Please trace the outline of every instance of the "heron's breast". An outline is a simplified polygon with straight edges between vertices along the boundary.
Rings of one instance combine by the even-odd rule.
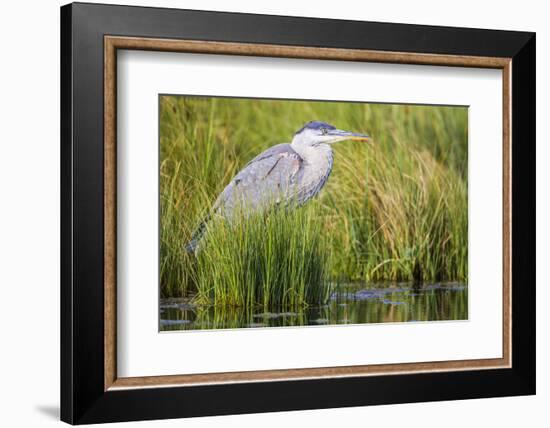
[[[314,196],[319,192],[326,182],[332,169],[333,161],[333,154],[329,146],[327,149],[315,148],[310,150],[309,153],[302,155],[304,161],[298,183],[299,193],[301,197],[304,201]]]

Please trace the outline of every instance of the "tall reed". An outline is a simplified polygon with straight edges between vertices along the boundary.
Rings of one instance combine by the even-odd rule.
[[[240,306],[261,305],[267,308],[274,306],[281,307],[291,307],[310,304],[321,304],[327,301],[330,291],[329,280],[327,276],[330,251],[327,238],[322,229],[322,219],[316,217],[315,203],[311,206],[294,209],[280,209],[243,215],[233,215],[230,221],[223,218],[211,220],[197,253],[196,274],[196,302]]]

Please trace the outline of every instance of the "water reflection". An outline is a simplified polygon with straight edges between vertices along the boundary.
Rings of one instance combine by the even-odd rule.
[[[419,287],[411,284],[401,284],[370,286],[366,288],[364,284],[350,284],[338,287],[327,304],[322,306],[265,311],[263,307],[201,306],[192,304],[190,299],[171,299],[161,300],[160,309],[160,329],[164,331],[173,330],[187,330],[267,327],[377,323],[427,321],[450,320],[464,320],[468,318],[468,289],[466,285],[457,283],[427,284]]]

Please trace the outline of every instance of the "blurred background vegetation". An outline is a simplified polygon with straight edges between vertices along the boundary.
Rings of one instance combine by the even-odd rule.
[[[370,134],[374,143],[344,142],[333,145],[335,160],[331,178],[308,210],[306,225],[303,216],[289,221],[312,230],[309,236],[322,235],[322,240],[312,239],[313,244],[328,255],[311,250],[326,266],[303,278],[332,282],[369,281],[467,281],[468,232],[467,177],[468,112],[466,107],[450,107],[329,102],[322,102],[174,96],[160,96],[160,184],[161,210],[160,233],[160,267],[161,293],[162,297],[197,295],[204,301],[215,300],[220,294],[212,293],[212,288],[221,287],[226,291],[237,283],[258,260],[242,260],[241,250],[228,235],[231,231],[213,233],[197,258],[184,249],[192,233],[230,179],[251,159],[270,146],[291,140],[295,132],[310,120],[325,121],[341,129]],[[261,288],[272,273],[266,271],[248,279]],[[281,229],[278,223],[271,227],[257,229],[258,237]],[[308,249],[295,242],[293,246],[302,252]],[[265,297],[259,292],[250,304]],[[237,273],[234,267],[237,262],[243,265]],[[322,289],[314,296],[327,295]],[[248,250],[253,256],[259,250]],[[287,290],[276,292],[286,296]],[[282,257],[281,253],[269,256]]]

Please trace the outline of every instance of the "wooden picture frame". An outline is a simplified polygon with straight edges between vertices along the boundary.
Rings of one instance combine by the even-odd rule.
[[[71,4],[61,8],[61,79],[62,233],[61,354],[62,420],[71,423],[87,423],[393,403],[528,394],[535,392],[535,225],[535,166],[535,35],[530,33],[359,22],[86,4]],[[503,74],[503,279],[503,358],[470,360],[183,375],[120,378],[116,372],[116,56],[118,49],[393,63],[501,69]]]

